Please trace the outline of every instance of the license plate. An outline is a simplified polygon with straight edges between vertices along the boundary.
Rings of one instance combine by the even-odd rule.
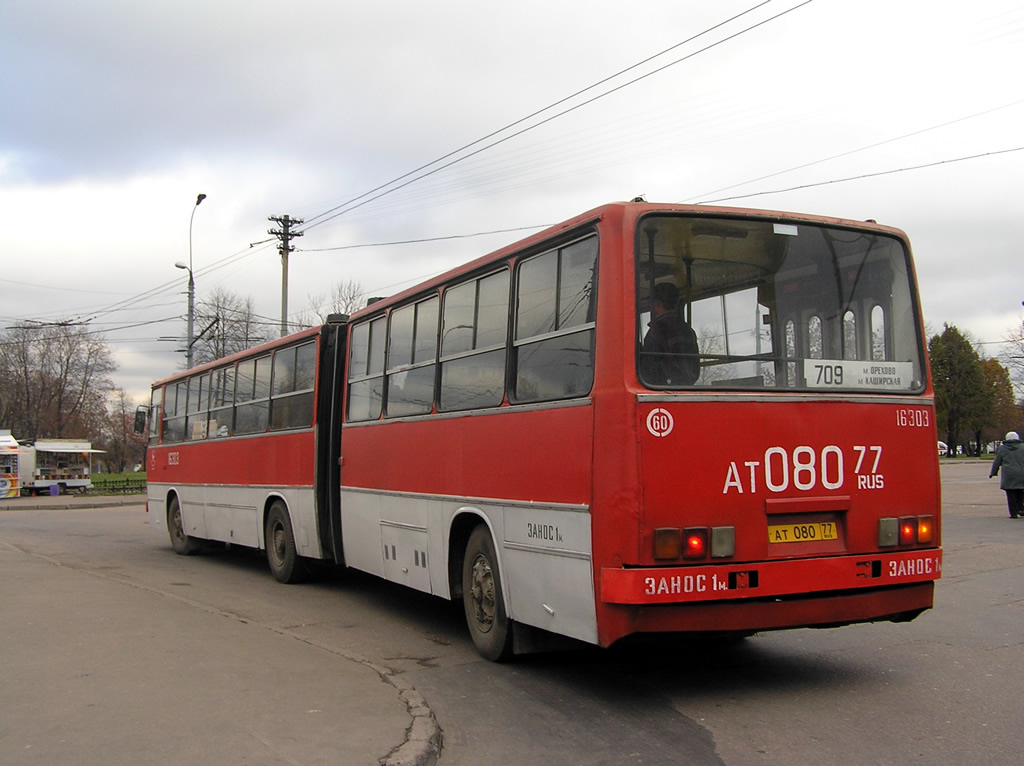
[[[769,543],[783,543],[806,542],[835,540],[839,538],[836,522],[810,522],[805,523],[774,525],[768,526],[768,535]]]

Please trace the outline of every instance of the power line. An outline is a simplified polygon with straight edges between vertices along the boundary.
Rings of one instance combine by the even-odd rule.
[[[968,156],[937,161],[920,165],[875,172],[852,177],[828,180],[779,190],[755,192],[750,194],[693,202],[681,201],[676,204],[708,204],[754,196],[766,195],[874,177],[894,174],[1004,154],[1024,150],[1024,146],[1010,149],[999,150]],[[445,241],[504,233],[542,229],[553,225],[548,223],[473,233],[374,243],[366,243],[324,248],[304,248],[301,252],[319,252],[414,244],[438,241]],[[808,167],[861,150],[878,146],[962,121],[971,117],[966,117],[877,143],[877,144],[808,163],[792,170]],[[740,186],[760,180],[782,174],[789,171],[780,172],[735,185]],[[1006,107],[999,107],[972,116],[978,116]],[[404,284],[409,280],[404,280],[396,284]]]
[[[303,231],[321,224],[435,173],[587,105],[766,24],[814,1],[809,0],[708,45],[701,49],[595,96],[589,100],[550,116],[543,120],[421,175],[407,181],[386,191],[382,190],[485,141],[615,79],[680,47],[712,32],[772,2],[765,0],[668,48],[528,115],[371,190],[310,219]],[[144,292],[92,311],[90,316],[76,318],[85,325],[114,311],[127,310],[152,297],[170,289],[177,284],[177,280],[164,283]],[[196,272],[198,277],[250,257],[260,248],[253,247],[274,240],[264,240],[226,257]],[[365,198],[379,191],[383,192],[369,199]],[[358,205],[347,207],[360,200],[365,200]],[[300,236],[301,232],[292,232],[293,236]]]
[[[517,232],[521,231],[534,230],[550,226],[553,224],[540,224],[534,225],[472,233],[386,242],[358,244],[323,248],[307,248],[299,249],[300,252],[320,252],[403,245],[472,238],[496,234]]]
[[[908,138],[920,135],[1005,109],[1024,103],[1024,98],[1016,101],[915,131],[858,148],[843,152],[800,165],[745,181],[716,189],[684,200],[683,203],[706,195],[715,194],[749,184],[754,183],[827,162]]]
[[[748,194],[699,201],[693,204],[708,204],[746,198],[787,192],[911,171],[1020,151],[1024,150],[1024,146],[1014,148],[943,160],[910,167],[886,170],[845,178],[823,181],[780,189],[755,192]],[[405,240],[381,243],[371,243],[325,248],[312,248],[304,250],[312,252],[355,249],[369,247],[392,246],[468,238],[492,234],[545,228],[551,224],[538,224],[527,226],[467,234],[448,235],[440,237]],[[177,281],[158,286],[127,300],[96,311],[94,316],[86,320],[68,320],[47,322],[46,324],[91,324],[100,316],[117,311],[129,310],[136,303],[176,285]],[[254,254],[263,248],[251,248],[246,250],[237,252],[206,268],[201,273],[210,273]],[[96,330],[89,333],[114,332],[133,327],[170,321],[179,317],[170,317],[139,324],[131,324],[112,327],[105,330]],[[14,322],[35,321],[18,317],[0,317],[3,321]],[[266,317],[252,315],[261,320],[259,324],[272,325],[276,320]],[[969,118],[964,117],[935,127],[943,127]],[[874,144],[873,147],[897,140],[907,136],[903,136]],[[806,167],[826,161],[832,158],[827,158],[801,166]],[[916,135],[934,128],[929,128],[906,135]],[[404,280],[388,287],[403,284],[413,280]],[[847,152],[833,157],[843,156],[853,152]],[[989,112],[981,112],[975,117]]]
[[[694,204],[711,204],[738,199],[782,193],[870,178],[929,168],[943,165],[1000,155],[1024,150],[1024,146],[1010,149],[999,150],[985,153],[933,162],[920,165],[865,174],[844,178],[812,183],[774,190],[769,190],[747,194],[700,201]]]
[[[329,209],[309,219],[310,229],[317,220],[406,178],[454,156],[481,143],[587,92],[667,53],[755,10],[767,4],[773,0],[764,1],[732,17],[662,51],[638,62],[572,94],[550,104],[475,140],[436,159],[424,164],[339,205]]]
[[[663,51],[533,113],[401,176],[377,187],[310,219],[304,230],[315,227],[436,173],[570,113],[714,48],[810,4],[814,0],[808,0],[750,26],[678,59],[559,112],[419,175],[415,174],[454,156],[532,118],[550,110],[635,68],[729,23],[767,4],[772,0],[767,0]]]
[[[78,288],[66,288],[20,281],[5,278],[0,281],[2,283],[59,291],[104,295],[131,295],[131,293],[125,293],[105,291],[89,290],[85,290]]]

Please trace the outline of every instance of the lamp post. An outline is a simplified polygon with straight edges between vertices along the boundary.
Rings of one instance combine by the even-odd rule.
[[[175,267],[187,270],[189,274],[188,289],[187,341],[186,357],[187,361],[187,368],[191,369],[193,365],[194,325],[194,303],[195,285],[192,267],[192,226],[196,210],[207,195],[200,193],[197,197],[190,217],[189,234],[189,261],[187,266],[182,262],[176,262]]]
[[[191,369],[193,360],[194,308],[194,295],[195,287],[192,269],[182,261],[175,262],[175,267],[187,270],[189,274],[187,295],[188,299],[187,328],[187,342],[186,353],[187,369]]]

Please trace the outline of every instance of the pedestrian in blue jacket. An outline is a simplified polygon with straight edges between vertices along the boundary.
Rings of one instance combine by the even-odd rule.
[[[1011,431],[1006,434],[1003,442],[998,449],[992,464],[989,478],[994,477],[1002,469],[1000,477],[1000,487],[1006,492],[1009,514],[1010,518],[1024,517],[1024,446],[1017,432]]]

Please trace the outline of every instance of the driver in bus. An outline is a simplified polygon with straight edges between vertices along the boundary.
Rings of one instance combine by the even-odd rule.
[[[640,372],[642,380],[649,385],[670,386],[692,385],[699,378],[700,370],[696,333],[679,313],[679,290],[672,282],[663,282],[656,285],[653,292],[652,318],[645,336],[641,353]]]

